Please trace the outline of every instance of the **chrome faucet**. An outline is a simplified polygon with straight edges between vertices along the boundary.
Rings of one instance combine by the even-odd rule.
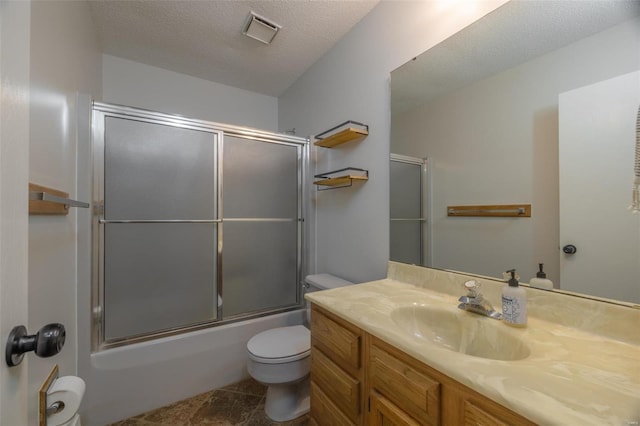
[[[471,280],[464,283],[464,285],[468,293],[466,296],[462,296],[457,300],[461,302],[458,306],[460,309],[497,319],[502,319],[502,314],[494,310],[490,302],[483,297],[479,290],[480,284],[475,280]]]

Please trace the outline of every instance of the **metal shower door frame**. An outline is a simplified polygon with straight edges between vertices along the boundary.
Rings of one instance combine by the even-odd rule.
[[[183,333],[253,318],[299,309],[303,306],[302,289],[304,262],[304,227],[305,201],[308,183],[306,177],[309,155],[309,139],[283,134],[195,119],[125,106],[94,102],[92,113],[92,188],[93,192],[91,272],[92,280],[91,285],[92,323],[91,328],[92,352]],[[112,117],[211,133],[215,139],[215,163],[217,179],[216,198],[217,206],[214,219],[203,221],[194,220],[188,222],[201,223],[214,223],[217,228],[217,244],[215,256],[218,290],[220,296],[223,296],[222,262],[224,242],[223,237],[223,167],[224,135],[270,143],[282,144],[296,147],[298,159],[297,242],[297,283],[296,304],[227,318],[223,317],[223,309],[217,307],[216,319],[186,326],[173,328],[145,334],[105,341],[104,318],[104,183],[104,161],[105,121],[107,117]],[[176,222],[167,220],[158,223]],[[137,221],[118,221],[133,223]]]
[[[390,153],[390,162],[402,163],[419,166],[421,175],[420,184],[420,218],[390,218],[390,221],[415,221],[419,222],[420,228],[420,258],[422,262],[422,266],[431,266],[432,262],[431,239],[431,217],[430,210],[431,206],[430,201],[430,187],[431,181],[430,176],[429,159]]]

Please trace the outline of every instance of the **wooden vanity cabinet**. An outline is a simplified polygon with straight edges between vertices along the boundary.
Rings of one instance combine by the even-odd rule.
[[[311,419],[319,425],[330,425],[343,426],[364,424],[365,403],[364,390],[364,334],[362,330],[334,315],[312,304],[311,319]]]
[[[381,340],[371,335],[366,335],[369,357],[365,367],[368,371],[369,397],[371,402],[369,415],[369,425],[400,426],[429,425],[500,426],[507,425],[528,426],[536,425],[525,418],[476,392]]]
[[[415,419],[416,424],[427,425],[438,425],[440,421],[440,403],[441,385],[437,378],[427,369],[425,365],[416,361],[397,349],[371,336],[366,336],[369,343],[367,371],[369,389],[369,397],[382,402],[378,404],[384,407],[381,411],[382,418],[391,418],[395,413],[396,421],[387,420],[383,422],[373,421],[369,424],[414,424],[410,422],[401,422],[402,417],[394,407],[404,412],[409,419]],[[380,417],[376,413],[373,417]],[[389,413],[384,413],[385,408]]]
[[[312,305],[311,328],[312,343],[311,366],[311,424],[323,426],[343,426],[358,425],[381,426],[424,426],[431,425],[456,426],[460,425],[495,426],[509,425],[526,426],[535,424],[516,413],[498,404],[394,347],[319,307]]]

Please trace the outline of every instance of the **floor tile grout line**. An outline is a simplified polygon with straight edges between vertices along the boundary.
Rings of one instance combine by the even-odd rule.
[[[262,397],[264,397],[266,393],[266,391],[263,393],[259,394],[255,393],[238,391],[234,390],[228,390],[223,388],[221,389],[216,390],[216,392],[221,391],[229,392],[234,393],[251,396]]]
[[[190,425],[193,418],[198,412],[199,410],[203,408],[206,403],[210,401],[210,400],[217,391],[216,390],[212,391],[209,391],[195,396],[191,399],[202,397],[199,403],[194,405],[196,405],[190,413],[186,422],[185,425]],[[209,394],[208,398],[203,396]],[[168,424],[165,426],[173,426]]]
[[[261,407],[263,407],[266,396],[262,395],[260,399],[255,406],[251,414],[248,419],[248,425],[246,426],[251,426],[253,420],[258,421],[259,421],[261,416],[262,416],[262,412]]]

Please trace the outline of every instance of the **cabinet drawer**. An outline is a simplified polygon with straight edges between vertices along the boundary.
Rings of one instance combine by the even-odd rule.
[[[535,426],[536,424],[507,408],[491,400],[485,396],[457,382],[452,381],[451,383],[445,383],[442,395],[442,409],[441,413],[443,425],[486,426]]]
[[[476,405],[471,401],[464,401],[464,425],[489,426],[508,426],[508,424],[499,419],[482,408]]]
[[[371,403],[370,414],[371,417],[369,423],[370,426],[420,426],[420,423],[417,422],[389,400],[374,391],[370,396],[370,405]]]
[[[311,407],[311,416],[312,424],[338,426],[353,426],[355,424],[337,408],[331,400],[314,381],[311,381],[310,389]]]
[[[361,334],[350,330],[327,316],[314,307],[311,318],[311,332],[313,343],[323,346],[323,348],[334,361],[342,365],[346,368],[360,369]]]
[[[316,383],[331,400],[353,421],[357,421],[360,414],[360,382],[352,377],[329,359],[322,351],[314,347],[311,356],[311,380]]]
[[[400,406],[412,416],[428,424],[439,424],[440,416],[440,383],[420,370],[399,359],[398,355],[393,355],[373,344],[370,353],[370,385],[391,401]]]

